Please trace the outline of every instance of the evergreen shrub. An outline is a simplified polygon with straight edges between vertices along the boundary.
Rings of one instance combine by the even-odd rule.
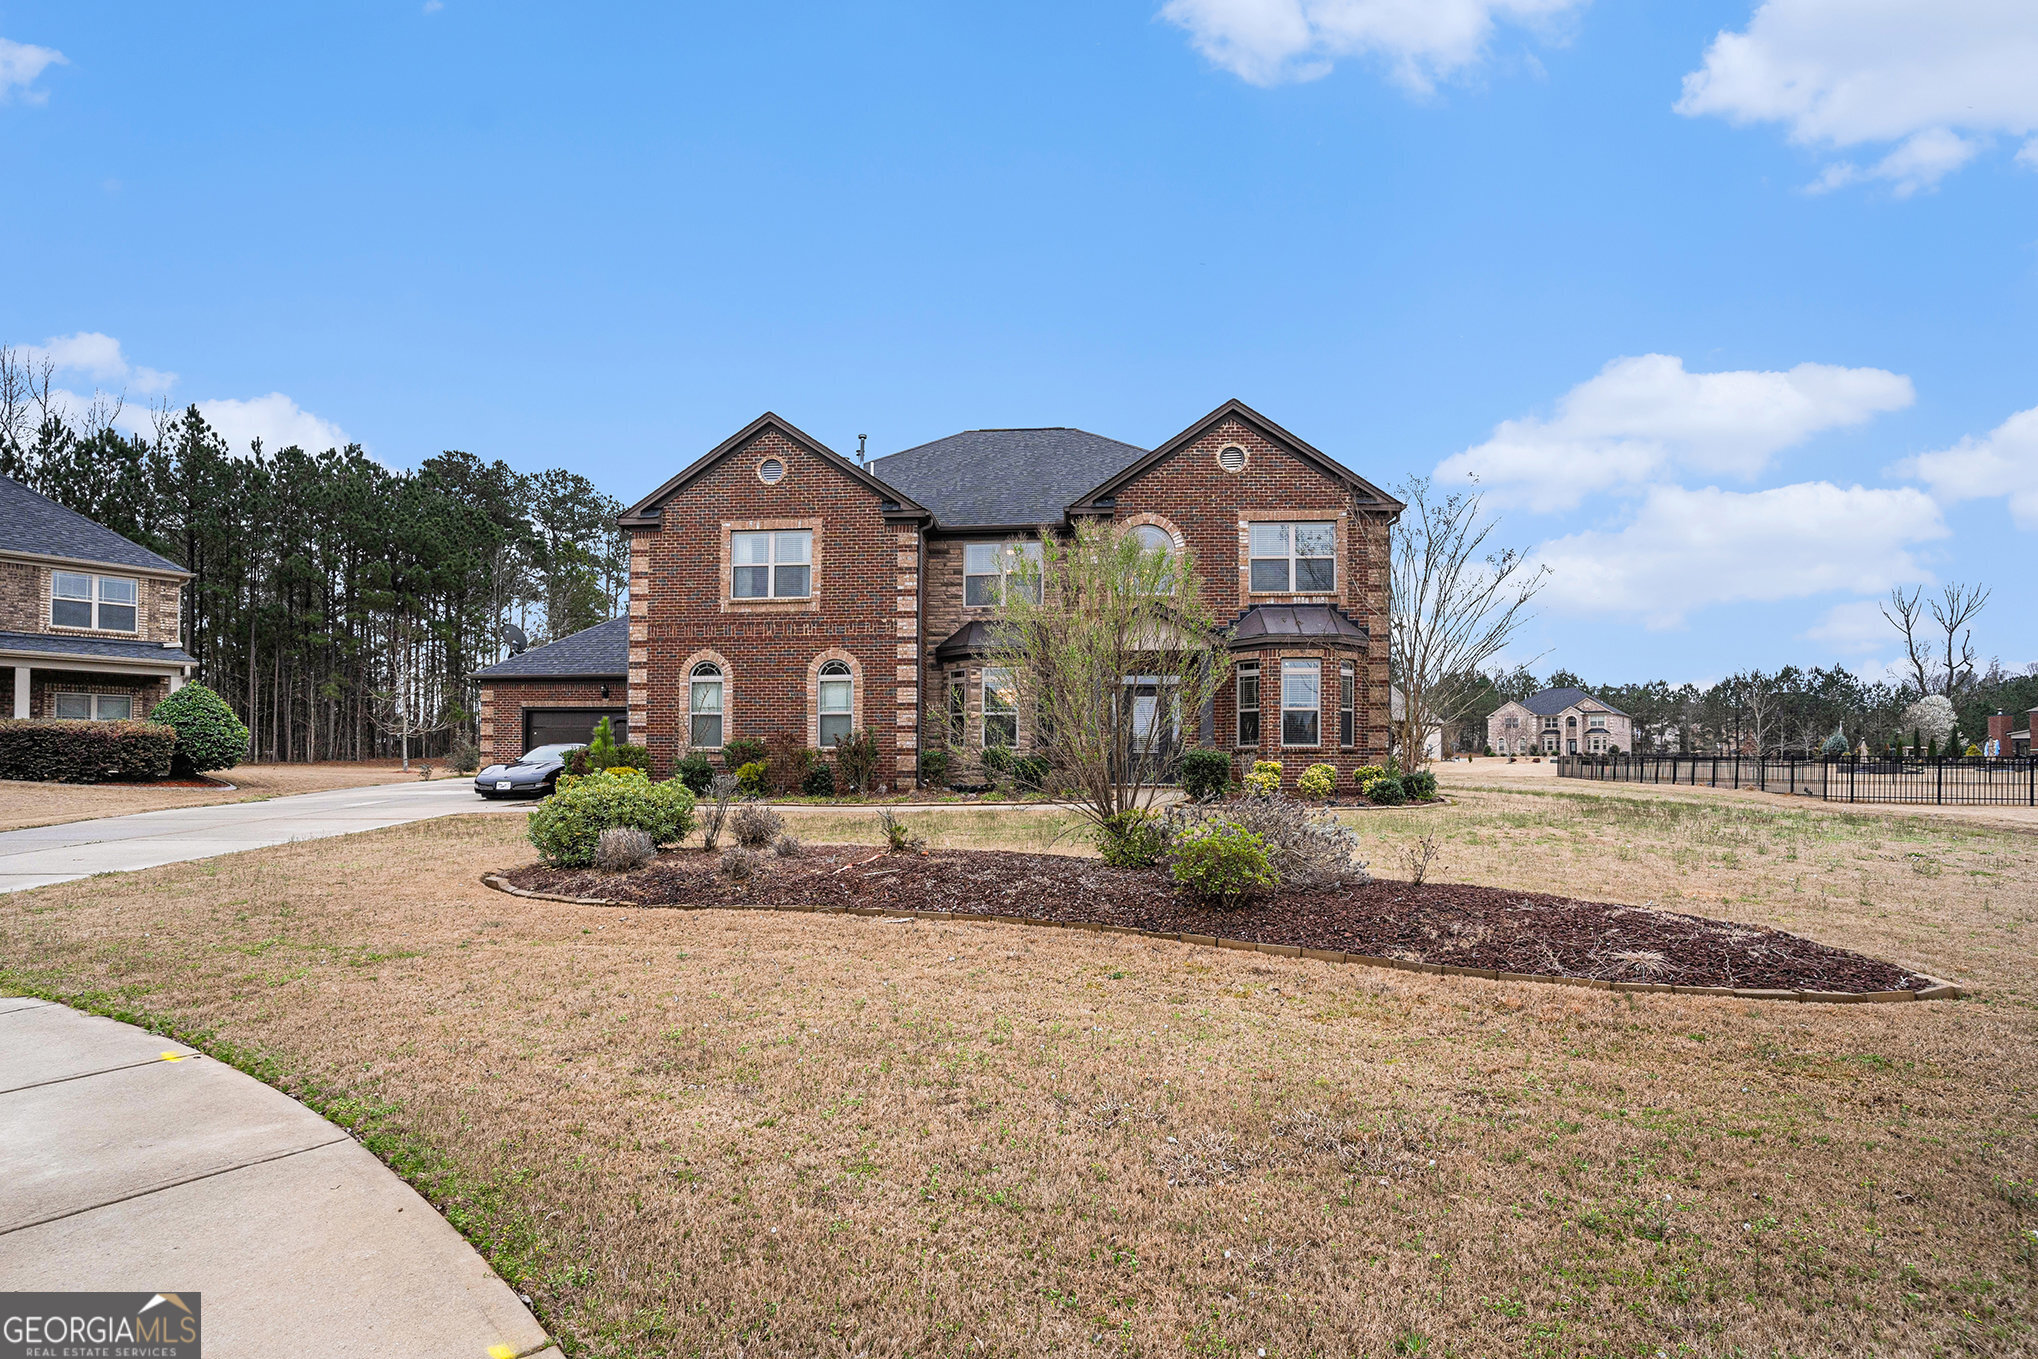
[[[187,684],[155,706],[148,720],[175,728],[177,738],[172,770],[181,776],[234,767],[248,754],[249,731],[221,697],[205,685]]]

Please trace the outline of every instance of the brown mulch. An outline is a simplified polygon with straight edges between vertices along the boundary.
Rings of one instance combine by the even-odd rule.
[[[1185,933],[1520,973],[1657,984],[1842,992],[1914,990],[1930,982],[1891,964],[1769,928],[1637,907],[1476,885],[1385,880],[1323,892],[1284,891],[1232,910],[1205,906],[1177,892],[1161,870],[1114,869],[1097,860],[1063,855],[958,849],[877,856],[870,846],[812,846],[797,859],[766,858],[760,874],[739,888],[716,876],[717,856],[691,850],[672,851],[627,875],[529,865],[503,875],[518,888],[641,906],[804,905],[982,913]]]

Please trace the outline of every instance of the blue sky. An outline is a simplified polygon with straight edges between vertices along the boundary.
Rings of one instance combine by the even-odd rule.
[[[0,5],[2,342],[42,350],[70,391],[198,403],[239,439],[360,442],[393,466],[456,447],[529,469],[570,465],[629,500],[767,408],[847,452],[864,433],[878,454],[970,427],[1066,423],[1149,446],[1236,395],[1377,481],[1477,472],[1511,542],[1537,549],[1554,569],[1527,651],[1599,679],[1702,678],[1793,661],[1878,669],[1894,650],[1869,602],[1892,585],[1980,579],[1997,587],[1977,640],[2008,663],[2038,662],[2038,412],[2038,319],[2038,9],[2001,0],[1751,0],[1671,6],[1570,0],[1191,0],[1013,6],[807,4],[580,8],[417,0],[319,13],[297,6]]]

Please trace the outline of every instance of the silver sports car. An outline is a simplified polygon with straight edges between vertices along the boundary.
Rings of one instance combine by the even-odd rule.
[[[554,791],[558,777],[572,752],[585,748],[582,743],[545,745],[526,752],[513,763],[491,765],[481,770],[475,780],[475,789],[483,798],[495,799],[514,796],[544,796]]]

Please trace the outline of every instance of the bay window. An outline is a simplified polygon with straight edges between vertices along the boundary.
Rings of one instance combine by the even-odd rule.
[[[1237,745],[1244,747],[1257,747],[1260,742],[1260,701],[1261,667],[1256,661],[1238,664],[1236,679]]]
[[[1320,745],[1321,663],[1314,660],[1291,660],[1282,661],[1281,691],[1282,709],[1282,745],[1287,746],[1315,746]]]
[[[1017,745],[1017,691],[1010,669],[991,667],[984,670],[982,676],[982,745],[986,748],[997,746],[1011,747]]]
[[[1356,684],[1354,664],[1344,662],[1340,667],[1339,725],[1339,744],[1344,747],[1353,747],[1356,736],[1355,711]]]

